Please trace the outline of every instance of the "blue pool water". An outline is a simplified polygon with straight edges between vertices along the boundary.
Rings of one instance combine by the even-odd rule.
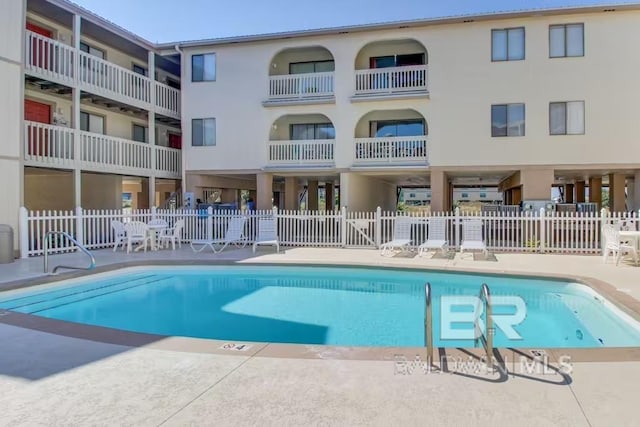
[[[441,302],[465,296],[477,297],[482,282],[489,284],[494,301],[500,296],[519,296],[525,301],[526,317],[513,327],[521,338],[511,340],[501,328],[495,328],[494,343],[496,347],[542,347],[547,348],[640,346],[640,325],[586,286],[567,282],[536,279],[409,270],[277,266],[214,266],[210,267],[156,267],[130,269],[57,285],[0,293],[0,308],[63,320],[145,333],[231,340],[359,346],[424,346],[425,281],[432,285],[434,342],[439,347],[474,347],[473,337],[451,337],[442,331]],[[494,316],[514,314],[515,306],[507,304],[494,304]],[[460,321],[451,324],[452,330],[473,332],[473,322]],[[454,305],[452,312],[473,314],[473,306]]]

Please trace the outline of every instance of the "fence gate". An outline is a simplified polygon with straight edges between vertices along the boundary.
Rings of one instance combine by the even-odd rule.
[[[378,227],[376,216],[376,212],[350,212],[346,211],[345,230],[345,239],[346,247],[356,248],[369,247],[378,247],[375,240],[376,232],[376,227]]]

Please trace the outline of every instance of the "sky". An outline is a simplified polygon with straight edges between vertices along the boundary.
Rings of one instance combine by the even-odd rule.
[[[373,23],[515,10],[609,4],[631,3],[631,1],[597,0],[455,0],[252,0],[71,0],[79,5],[150,41],[159,43],[279,32]]]

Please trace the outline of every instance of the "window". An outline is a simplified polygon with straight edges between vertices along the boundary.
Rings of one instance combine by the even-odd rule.
[[[521,60],[525,59],[525,30],[523,26],[518,28],[500,29],[492,30],[492,61],[506,61]]]
[[[144,67],[140,66],[136,64],[133,64],[132,68],[133,72],[141,75],[146,76],[147,74],[147,69]]]
[[[93,56],[103,59],[105,59],[105,54],[103,50],[93,47],[83,42],[80,42],[80,50]]]
[[[571,102],[553,102],[549,104],[549,127],[550,135],[573,135],[585,133],[584,112],[584,101],[573,101]]]
[[[180,85],[180,81],[169,77],[166,77],[166,84],[170,87],[180,90],[181,86]]]
[[[579,57],[584,56],[584,24],[567,24],[565,25],[551,25],[549,28],[549,46],[550,52],[549,54],[551,58],[562,57]]]
[[[104,117],[84,112],[80,112],[80,130],[95,133],[104,134]]]
[[[216,81],[216,55],[212,53],[213,54],[208,54],[192,55],[192,82],[210,81]]]
[[[483,192],[479,193],[479,197],[482,198],[486,198],[487,194],[485,193],[481,193]]]
[[[491,110],[491,131],[492,137],[513,136],[525,136],[525,105],[521,103],[516,104],[512,104],[492,105]]]
[[[148,142],[147,137],[147,127],[135,124],[134,123],[132,130],[132,138],[134,141],[141,142],[145,143]]]
[[[207,118],[203,119],[192,119],[192,146],[216,146],[216,124],[214,118]]]
[[[413,53],[415,54],[391,55],[387,56],[371,57],[370,60],[370,69],[379,68],[396,67],[416,65],[425,65],[425,53]]]
[[[325,139],[335,139],[335,133],[334,126],[330,123],[318,123],[314,124],[290,124],[290,130],[291,140],[302,140]]]
[[[377,121],[370,122],[372,137],[389,137],[412,136],[416,136],[425,135],[425,130],[424,121],[420,119],[411,119],[407,120]]]
[[[331,72],[335,70],[335,65],[333,60],[328,60],[324,61],[317,61],[305,62],[289,63],[289,74],[315,73],[324,72]]]

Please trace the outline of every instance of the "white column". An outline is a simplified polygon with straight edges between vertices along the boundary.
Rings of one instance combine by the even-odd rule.
[[[81,173],[81,165],[80,167],[81,155],[80,128],[80,109],[81,101],[79,85],[79,77],[80,69],[79,58],[81,34],[81,15],[74,15],[72,27],[73,33],[73,45],[75,49],[74,66],[74,86],[72,89],[72,124],[74,131],[74,183],[75,207],[81,206],[82,202]]]
[[[155,74],[155,52],[151,51],[148,54],[148,76],[151,81],[150,90],[150,107],[148,113],[148,129],[147,133],[148,143],[151,149],[151,172],[149,178],[149,206],[154,207],[156,203],[156,157],[155,138],[156,134],[155,129],[155,111],[156,97]]]

